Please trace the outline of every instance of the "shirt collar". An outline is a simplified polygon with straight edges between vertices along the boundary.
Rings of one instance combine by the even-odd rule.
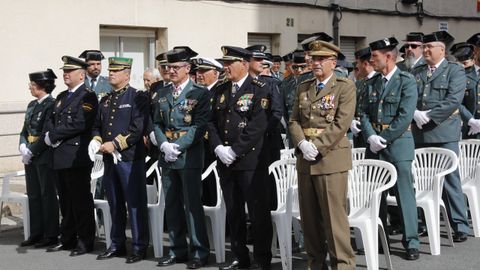
[[[211,84],[207,86],[208,90],[210,90],[214,87],[213,86],[219,81],[217,80]]]
[[[376,73],[376,71],[372,70],[366,77],[366,79],[369,79],[373,77]]]
[[[436,69],[443,63],[444,60],[445,62],[445,58],[442,58],[438,63],[434,65]],[[431,67],[430,65],[429,67]]]
[[[186,87],[190,80],[191,79],[187,79],[187,80],[178,86],[179,88],[180,86],[180,91],[183,91]]]
[[[249,76],[248,72],[243,78],[236,82],[231,81],[233,82],[231,83],[235,83],[237,84],[239,89],[240,89],[243,84],[248,76]]]
[[[317,85],[321,83],[322,83],[326,86],[328,82],[333,75],[333,72],[329,77],[322,81],[319,81],[317,78],[316,82],[317,80]]]
[[[387,80],[386,84],[387,83],[388,83],[393,75],[396,71],[398,69],[396,65],[395,65],[392,71],[391,71],[385,76],[382,75],[382,78],[386,78]]]
[[[42,98],[37,100],[38,104],[41,104],[44,100],[50,96],[50,94],[46,94],[46,95],[42,97]]]

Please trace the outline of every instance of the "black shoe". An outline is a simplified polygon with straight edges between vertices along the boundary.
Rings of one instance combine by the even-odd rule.
[[[406,260],[418,260],[419,258],[419,250],[415,248],[408,248],[406,251]]]
[[[138,262],[144,259],[145,259],[146,255],[146,251],[135,251],[127,258],[125,263],[130,264]]]
[[[453,237],[453,241],[456,242],[463,242],[467,241],[468,237],[468,234],[463,232],[455,232],[454,236]]]
[[[87,248],[82,245],[77,245],[77,247],[72,250],[70,254],[71,257],[79,256],[87,253],[92,251],[94,249],[90,248]]]
[[[45,238],[40,241],[33,246],[36,248],[42,248],[52,246],[57,244],[58,242],[58,238],[56,237],[52,238]]]
[[[270,264],[265,265],[261,265],[257,263],[253,263],[248,269],[251,270],[270,270],[271,268]]]
[[[187,263],[187,269],[198,269],[208,264],[208,258],[202,260],[200,259],[195,258]]]
[[[42,240],[42,238],[40,237],[30,237],[26,240],[21,242],[20,245],[22,247],[30,246],[34,245]]]
[[[103,253],[97,256],[96,260],[102,260],[109,259],[115,257],[122,257],[126,255],[126,248],[114,249],[110,247]]]
[[[55,252],[65,250],[69,250],[74,248],[73,246],[65,245],[61,243],[60,244],[53,246],[50,247],[46,249],[46,252]]]
[[[245,269],[250,269],[250,263],[246,264],[241,264],[238,260],[234,260],[230,265],[222,267],[219,267],[219,270],[235,270],[240,269],[238,270]]]
[[[161,258],[160,258],[157,265],[158,266],[160,267],[173,265],[173,264],[186,262],[188,260],[185,258],[180,258],[173,256],[165,256]]]

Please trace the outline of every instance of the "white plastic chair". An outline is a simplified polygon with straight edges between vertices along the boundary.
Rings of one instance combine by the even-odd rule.
[[[162,187],[160,170],[158,166],[158,161],[154,162],[146,172],[147,177],[155,172],[158,180],[158,184],[156,193],[158,194],[158,199],[156,202],[147,204],[148,210],[149,224],[150,228],[151,242],[153,246],[154,252],[154,256],[158,258],[163,256],[163,234],[164,218],[165,204],[165,200]]]
[[[272,163],[269,167],[269,174],[273,174],[276,182],[277,198],[277,209],[272,211],[271,212],[272,221],[275,226],[274,234],[272,244],[272,253],[276,254],[276,240],[278,240],[283,270],[292,270],[292,245],[291,241],[292,225],[293,186],[297,186],[297,174],[295,165],[297,160],[293,159],[282,159]]]
[[[449,149],[430,147],[428,148],[415,149],[415,158],[412,164],[412,167],[417,206],[422,208],[424,212],[428,233],[431,255],[440,255],[440,213],[442,214],[451,247],[454,246],[452,232],[444,202],[441,198],[443,189],[444,177],[454,171],[458,168],[458,159],[455,153]],[[395,198],[389,195],[386,202],[390,205],[397,205]]]
[[[480,176],[480,140],[472,139],[468,140],[462,140],[459,144],[460,148],[459,161],[459,169],[463,192],[466,196],[468,201],[472,222],[473,229],[475,237],[480,237],[480,204],[479,200],[480,192],[480,180],[478,179]]]
[[[280,159],[295,159],[295,149],[293,148],[287,148],[285,149],[281,149],[280,152]]]
[[[388,269],[392,269],[392,265],[384,228],[382,222],[379,217],[380,204],[382,192],[386,191],[390,188],[393,187],[397,180],[397,173],[395,167],[391,164],[385,161],[365,159],[361,160],[353,161],[353,166],[348,175],[348,196],[350,211],[348,218],[351,227],[358,228],[362,236],[365,251],[365,255],[368,269],[379,269],[378,248],[378,235],[380,235]]]
[[[214,244],[216,262],[221,263],[225,261],[225,241],[226,207],[221,189],[219,176],[216,167],[217,162],[215,160],[202,174],[202,181],[204,180],[213,172],[215,177],[216,183],[216,191],[217,197],[215,206],[203,206],[206,218],[209,242]]]
[[[366,148],[352,148],[352,161],[362,160],[365,159],[365,154]]]
[[[111,239],[110,235],[111,231],[112,223],[111,215],[109,205],[107,200],[101,199],[94,199],[95,217],[97,236],[100,236],[100,227],[98,219],[98,214],[97,210],[100,209],[102,214],[104,229],[105,239],[106,243],[106,247],[109,248],[111,244]],[[93,197],[96,191],[97,183],[98,178],[103,177],[104,173],[103,155],[97,154],[95,157],[94,165],[91,172],[91,191]]]
[[[22,208],[22,212],[24,233],[24,239],[27,240],[30,236],[30,220],[29,209],[28,196],[24,194],[10,191],[10,179],[14,177],[25,176],[25,171],[16,171],[18,172],[9,173],[3,176],[2,191],[0,197],[0,210],[3,209],[3,203],[16,203],[20,204]],[[1,214],[0,216],[0,225],[1,223]]]

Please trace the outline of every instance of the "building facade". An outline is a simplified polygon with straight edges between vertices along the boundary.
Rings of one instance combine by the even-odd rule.
[[[348,60],[353,60],[353,51],[367,46],[369,42],[388,36],[396,36],[399,40],[404,38],[406,33],[413,31],[429,32],[446,29],[459,41],[463,41],[479,30],[480,20],[476,0],[419,0],[340,0],[254,1],[136,0],[57,0],[41,1],[25,0],[21,1],[1,0],[0,5],[2,48],[0,56],[4,64],[0,66],[0,72],[4,75],[3,89],[0,93],[0,138],[2,146],[0,150],[0,173],[23,168],[18,153],[18,134],[21,128],[27,103],[32,99],[28,89],[28,73],[49,68],[54,69],[58,77],[54,96],[65,89],[59,68],[62,64],[60,56],[67,55],[78,56],[84,49],[101,49],[107,57],[115,55],[134,58],[131,84],[138,89],[143,89],[142,77],[144,68],[155,66],[155,55],[178,45],[188,45],[202,56],[215,58],[221,55],[220,46],[225,45],[247,46],[256,43],[266,44],[270,53],[283,55],[295,49],[305,36],[314,32],[325,32],[335,37],[335,41],[346,54]],[[105,60],[103,75],[107,75]]]

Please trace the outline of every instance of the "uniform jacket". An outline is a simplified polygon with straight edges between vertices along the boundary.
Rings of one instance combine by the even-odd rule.
[[[97,96],[98,100],[99,100],[107,94],[112,91],[112,88],[107,78],[103,76],[98,76],[97,79],[96,83],[95,81],[95,86],[93,89],[95,92]],[[92,89],[90,83],[90,81],[87,76],[85,82],[86,87]]]
[[[480,119],[480,100],[479,96],[480,84],[480,79],[475,71],[475,67],[473,65],[465,70],[466,74],[466,85],[465,94],[461,105],[460,106],[460,114],[463,122],[462,131],[462,138],[465,139],[476,138],[480,138],[480,134],[468,135],[468,132],[470,128],[468,125],[468,121],[472,118],[476,119]]]
[[[110,92],[109,94],[101,99],[92,134],[94,138],[102,142],[106,142],[111,141],[117,150],[122,156],[122,161],[143,160],[145,157],[145,148],[143,138],[145,131],[149,110],[148,97],[146,93],[135,89],[127,85],[122,89]],[[104,154],[104,160],[112,160],[112,154]]]
[[[159,90],[158,105],[154,119],[154,130],[156,139],[159,147],[165,142],[172,142],[178,144],[181,153],[176,161],[171,163],[165,161],[164,153],[160,151],[159,162],[159,166],[172,169],[195,168],[203,168],[204,148],[203,138],[206,131],[206,127],[210,114],[210,103],[208,90],[204,87],[194,83],[190,80],[177,99],[174,99],[172,94],[173,90],[172,84]],[[168,131],[177,134],[185,133],[177,138],[167,138]]]
[[[402,71],[406,71],[411,73],[412,71],[413,70],[418,67],[426,64],[424,59],[423,56],[422,56],[409,70],[405,64],[405,60],[397,64],[397,67],[401,69]]]
[[[269,104],[267,87],[265,83],[248,76],[240,88],[234,96],[231,95],[232,83],[227,81],[217,87],[212,102],[212,117],[208,125],[209,142],[213,151],[218,145],[231,146],[237,157],[233,164],[228,167],[228,169],[235,170],[254,170],[259,162],[259,155],[263,145],[263,140],[267,127],[268,122],[267,109]],[[221,162],[217,162],[219,167],[226,169],[225,165]]]
[[[51,117],[54,106],[55,100],[52,96],[48,96],[39,104],[37,100],[31,101],[28,105],[22,130],[20,134],[20,144],[24,143],[33,154],[32,163],[35,164],[51,164],[52,154],[53,152],[51,148],[46,145],[43,139],[40,139],[46,131],[47,121]],[[37,137],[35,142],[28,142],[28,137],[31,136]]]
[[[267,97],[270,101],[268,111],[267,111],[269,118],[267,129],[267,133],[274,133],[278,131],[280,121],[283,116],[283,98],[280,93],[279,86],[281,81],[276,78],[270,76],[260,75],[259,80],[267,83],[267,88],[269,91],[269,96]]]
[[[384,88],[382,75],[378,73],[368,81],[364,99],[362,122],[362,131],[365,141],[372,135],[378,135],[386,140],[387,148],[379,152],[380,159],[392,162],[400,161],[413,160],[414,154],[414,143],[410,127],[417,102],[417,92],[415,80],[410,73],[397,69]],[[388,125],[388,127],[378,127],[381,125]],[[369,146],[366,151],[370,151]]]
[[[302,82],[298,88],[297,96],[289,123],[289,130],[292,136],[293,145],[297,146],[304,139],[313,142],[317,148],[319,152],[315,161],[306,161],[303,157],[301,151],[297,148],[296,152],[297,156],[297,169],[300,173],[314,175],[321,175],[347,171],[352,167],[350,144],[345,134],[349,128],[355,112],[356,94],[354,83],[346,78],[338,78],[334,73],[323,89],[317,94],[315,78]],[[305,135],[304,130],[308,128],[324,129],[319,135],[310,137]]]
[[[54,144],[61,141],[60,146],[53,148],[53,165],[54,169],[60,169],[91,166],[92,163],[88,155],[88,146],[92,137],[91,134],[92,128],[96,115],[98,107],[97,97],[94,92],[83,84],[68,98],[68,90],[62,92],[57,96],[53,112],[48,125],[49,135],[50,140]]]
[[[412,128],[415,143],[438,143],[458,141],[460,137],[461,121],[458,110],[464,95],[466,83],[464,68],[458,64],[444,60],[441,64],[435,71],[429,79],[427,75],[429,68],[426,64],[418,67],[412,71],[417,83],[418,98],[417,105],[417,109],[422,111],[431,110],[428,115],[432,121],[423,126],[421,130],[413,123]]]
[[[285,121],[288,121],[292,112],[294,103],[296,97],[297,81],[293,75],[292,75],[288,77],[283,81],[282,82],[280,86],[280,92],[281,92],[284,103],[284,117]]]

